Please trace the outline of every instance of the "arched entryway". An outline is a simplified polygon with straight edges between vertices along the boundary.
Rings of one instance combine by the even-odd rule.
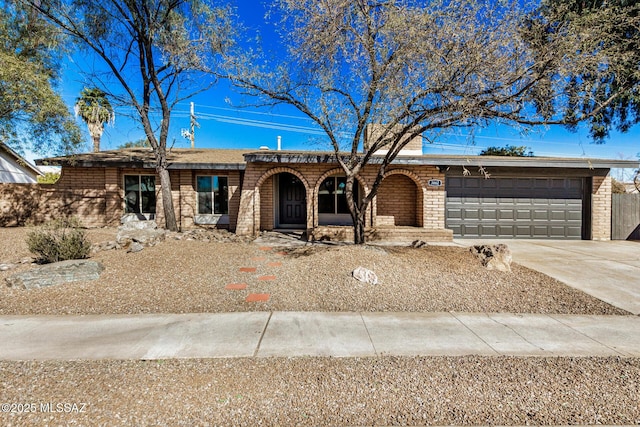
[[[280,173],[274,176],[274,184],[275,196],[274,200],[275,214],[275,228],[287,228],[306,229],[307,221],[307,210],[306,189],[304,184],[296,175],[289,173]]]
[[[422,191],[411,177],[399,173],[386,175],[379,188],[377,195],[377,210],[378,222],[396,226],[405,226],[422,227]]]

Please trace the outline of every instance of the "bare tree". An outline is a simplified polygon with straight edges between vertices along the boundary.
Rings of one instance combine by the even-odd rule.
[[[571,101],[561,90],[567,77],[590,69],[602,58],[575,49],[577,36],[563,30],[562,23],[542,40],[533,22],[539,17],[533,8],[513,1],[435,0],[426,2],[407,0],[277,0],[271,13],[287,52],[275,58],[251,49],[228,58],[229,76],[244,93],[258,97],[266,105],[282,103],[292,105],[323,129],[346,177],[347,200],[353,221],[355,243],[364,243],[365,210],[377,193],[386,171],[404,146],[417,135],[430,136],[449,128],[469,128],[498,122],[522,126],[575,123],[597,113],[598,108],[568,118],[554,112]],[[356,201],[353,190],[355,178],[368,163],[377,166],[377,175],[369,193]],[[367,132],[369,125],[377,126],[378,132]],[[385,155],[374,155],[381,149],[387,150]]]
[[[166,229],[178,230],[172,198],[170,178],[167,161],[167,140],[172,110],[177,103],[211,87],[214,81],[208,77],[216,64],[216,55],[228,48],[231,40],[232,27],[230,23],[231,11],[228,7],[217,7],[204,0],[110,0],[96,1],[74,0],[23,0],[44,17],[76,41],[78,46],[101,60],[102,66],[90,76],[93,84],[100,87],[112,99],[133,107],[155,156],[157,173],[160,178]]]

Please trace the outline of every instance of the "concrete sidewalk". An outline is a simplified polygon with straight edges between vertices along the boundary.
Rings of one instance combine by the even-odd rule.
[[[185,358],[332,356],[339,357],[411,356],[426,355],[603,356],[640,357],[640,316],[605,316],[461,313],[346,313],[288,312],[245,312],[247,313],[86,316],[0,316],[0,359],[11,360],[146,359]]]
[[[476,244],[491,244],[504,243],[511,249],[513,261],[524,266],[544,273],[603,301],[636,315],[640,315],[640,242],[626,241],[549,240],[521,239],[505,240],[477,239],[454,239],[455,244],[467,247]]]

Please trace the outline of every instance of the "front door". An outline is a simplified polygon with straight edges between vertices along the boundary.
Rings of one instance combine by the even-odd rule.
[[[306,191],[304,185],[295,175],[287,173],[283,173],[279,175],[279,227],[285,227],[294,228],[302,226],[306,226]]]

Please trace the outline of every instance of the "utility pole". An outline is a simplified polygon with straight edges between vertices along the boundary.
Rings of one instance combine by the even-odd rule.
[[[191,148],[194,149],[195,147],[195,126],[199,126],[199,125],[196,120],[195,113],[194,102],[190,102],[190,134]]]
[[[196,120],[194,102],[190,102],[190,130],[182,129],[181,132],[181,136],[185,138],[190,140],[191,144],[191,148],[194,149],[195,147],[195,126],[200,127],[199,123]]]

